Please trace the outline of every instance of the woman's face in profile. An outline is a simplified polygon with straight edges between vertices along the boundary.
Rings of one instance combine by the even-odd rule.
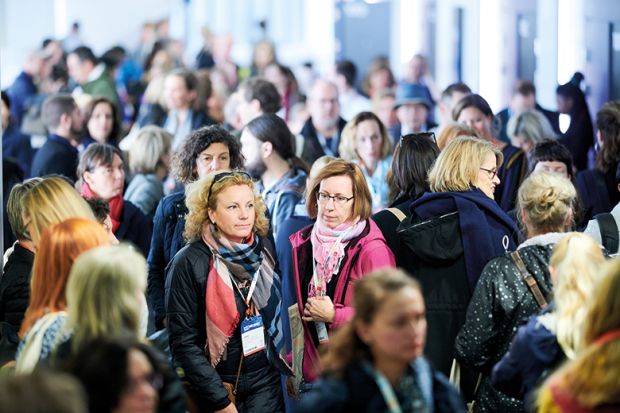
[[[425,316],[425,307],[422,295],[418,290],[412,287],[406,287],[387,296],[370,324],[358,324],[357,330],[360,337],[370,348],[374,358],[397,360],[406,364],[422,355],[425,347],[427,324]]]
[[[111,413],[153,413],[157,411],[159,396],[158,392],[161,385],[161,378],[156,375],[150,362],[146,355],[141,351],[132,348],[128,355],[127,385],[120,397],[119,404]]]

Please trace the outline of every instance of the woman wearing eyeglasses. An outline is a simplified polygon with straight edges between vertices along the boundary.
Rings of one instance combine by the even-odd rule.
[[[373,211],[377,211],[387,206],[389,202],[389,187],[385,181],[392,161],[392,144],[386,128],[378,117],[373,112],[360,112],[346,125],[342,132],[339,150],[340,156],[345,160],[357,163],[361,168],[367,181],[371,195]]]
[[[199,411],[234,412],[283,412],[283,405],[279,371],[286,374],[287,368],[281,356],[283,345],[280,312],[280,278],[276,271],[274,248],[265,237],[268,232],[268,221],[265,215],[266,208],[261,198],[254,193],[254,185],[249,175],[244,172],[220,172],[210,174],[188,186],[186,200],[189,212],[186,218],[184,237],[189,243],[174,256],[167,273],[166,296],[170,349],[175,363],[183,369],[192,399]]]
[[[307,207],[310,218],[316,218],[316,222],[291,236],[298,310],[303,321],[303,361],[293,358],[293,369],[296,374],[304,374],[300,389],[302,393],[309,390],[318,373],[319,363],[318,347],[328,342],[333,330],[341,326],[353,317],[352,299],[353,291],[351,283],[378,268],[395,266],[394,255],[388,247],[381,232],[374,222],[369,219],[371,212],[371,197],[363,174],[359,166],[343,160],[334,160],[323,167],[313,181],[313,185],[307,193]]]
[[[437,158],[429,174],[430,189],[410,205],[411,216],[407,217],[397,229],[404,250],[410,255],[403,267],[422,283],[422,289],[427,306],[428,329],[426,355],[437,369],[448,375],[452,364],[455,338],[464,322],[468,304],[486,262],[490,259],[515,249],[518,241],[518,230],[513,221],[497,204],[493,198],[495,188],[500,182],[496,172],[502,161],[502,153],[488,142],[474,137],[460,137],[449,142]],[[471,381],[475,382],[475,375],[463,372],[465,396],[471,396],[472,389],[466,388]]]

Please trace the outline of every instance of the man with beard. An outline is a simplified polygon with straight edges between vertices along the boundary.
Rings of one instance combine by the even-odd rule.
[[[302,198],[308,171],[307,165],[295,155],[294,146],[294,138],[286,124],[281,118],[274,114],[264,114],[249,122],[244,129],[241,136],[242,153],[246,160],[246,169],[253,178],[260,180],[257,187],[264,199],[270,215],[270,224],[275,239],[277,234],[278,226],[293,215],[296,205]]]
[[[338,150],[341,132],[346,123],[340,116],[340,109],[338,91],[336,85],[324,79],[319,79],[314,84],[308,96],[307,106],[310,117],[303,127],[300,133],[303,139],[299,143],[301,147],[301,158],[310,165],[320,157],[326,155],[338,157]]]
[[[80,138],[82,130],[82,114],[71,95],[59,94],[47,98],[43,104],[42,111],[42,120],[49,132],[47,141],[37,152],[33,158],[31,173],[32,177],[54,174],[60,174],[74,181],[76,180],[76,171],[78,156],[78,150],[70,143]]]

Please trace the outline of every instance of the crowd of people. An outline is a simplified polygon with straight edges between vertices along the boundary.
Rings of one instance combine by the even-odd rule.
[[[231,38],[205,32],[205,45],[193,64],[184,64],[178,42],[168,38],[164,25],[144,24],[141,47],[132,54],[117,45],[98,58],[89,47],[48,39],[28,56],[20,74],[2,94],[5,247],[0,302],[0,410],[45,411],[32,400],[32,390],[57,412],[508,412],[620,412],[620,266],[616,258],[620,242],[620,101],[605,102],[592,122],[580,74],[557,88],[557,111],[540,107],[532,81],[518,80],[506,108],[496,114],[485,99],[463,83],[450,84],[441,91],[428,72],[425,55],[414,55],[399,80],[385,57],[378,57],[368,66],[358,91],[358,68],[351,60],[338,61],[328,73],[318,74],[307,64],[298,72],[278,61],[272,42],[258,42],[250,69],[241,68],[230,58]],[[571,115],[568,129],[560,131],[559,114]],[[43,146],[33,148],[31,135],[46,135]]]

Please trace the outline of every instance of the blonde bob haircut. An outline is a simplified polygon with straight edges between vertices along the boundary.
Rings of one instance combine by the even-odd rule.
[[[434,192],[461,192],[469,190],[475,187],[480,169],[485,159],[489,155],[493,155],[496,159],[496,167],[499,168],[503,161],[503,157],[502,153],[487,141],[471,136],[463,136],[450,141],[440,153],[429,173],[430,190]]]
[[[352,182],[353,209],[351,218],[359,217],[360,220],[365,220],[369,218],[372,212],[372,200],[366,180],[361,169],[357,164],[340,159],[336,159],[326,164],[316,175],[312,181],[312,189],[306,193],[306,205],[309,217],[313,219],[317,219],[318,207],[317,195],[320,189],[320,185],[322,181],[328,178],[336,176],[348,176]]]
[[[558,174],[544,171],[540,171],[530,175],[521,185],[518,191],[518,206],[523,215],[523,219],[527,219],[528,223],[539,232],[563,232],[572,226],[574,207],[577,196],[577,192],[571,181]]]
[[[373,112],[360,112],[347,123],[342,132],[341,137],[341,141],[339,147],[339,152],[342,159],[349,161],[354,161],[360,159],[356,149],[356,138],[358,125],[365,121],[372,121],[377,124],[381,138],[381,142],[380,159],[383,159],[392,153],[392,143],[386,128],[379,118]]]
[[[80,195],[77,190],[70,185],[65,179],[59,176],[51,176],[44,178],[36,184],[25,194],[22,202],[24,209],[23,213],[25,222],[30,221],[30,236],[33,242],[37,244],[44,230],[50,225],[59,223],[69,218],[78,217],[95,220],[94,216],[91,209],[87,203]]]
[[[129,150],[129,167],[132,173],[139,174],[154,174],[160,166],[164,166],[162,158],[170,152],[171,144],[173,138],[172,135],[161,127],[151,125],[141,128],[138,132],[136,137]]]
[[[120,335],[124,331],[139,336],[142,304],[139,296],[145,292],[147,277],[147,268],[145,259],[133,246],[121,245],[97,247],[81,254],[72,266],[67,287],[68,328],[73,331],[72,352],[77,352],[86,343],[94,339]]]
[[[208,210],[217,210],[219,194],[228,187],[242,185],[248,186],[254,194],[254,203],[255,217],[253,231],[262,238],[267,235],[269,227],[269,222],[266,216],[266,206],[261,196],[255,193],[254,188],[254,183],[247,173],[237,171],[229,172],[218,171],[210,174],[203,178],[188,185],[186,191],[186,204],[189,211],[186,217],[184,233],[185,240],[189,243],[201,239],[203,224],[209,220]],[[221,174],[231,174],[215,181],[216,177]]]

